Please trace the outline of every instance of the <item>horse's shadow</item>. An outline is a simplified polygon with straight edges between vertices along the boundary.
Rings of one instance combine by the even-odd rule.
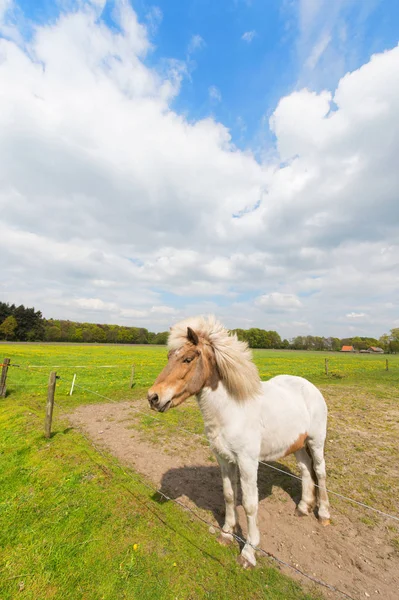
[[[219,525],[223,524],[225,509],[220,468],[216,466],[188,466],[168,470],[162,477],[160,492],[174,500],[185,495],[199,508],[212,512]],[[286,471],[286,474],[276,471],[265,465],[259,463],[258,478],[258,484],[259,500],[270,497],[274,486],[279,487],[287,493],[297,505],[300,500],[301,494],[301,482],[297,479],[292,478],[293,473],[286,466],[279,463],[269,463],[273,466]],[[240,486],[238,484],[238,493],[237,504],[241,506],[242,500]],[[161,496],[159,496],[160,501],[165,501]]]

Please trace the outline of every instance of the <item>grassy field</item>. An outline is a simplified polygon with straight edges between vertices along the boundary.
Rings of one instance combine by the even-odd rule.
[[[80,404],[104,402],[102,398],[82,389],[92,390],[114,400],[136,400],[136,406],[146,411],[145,392],[167,360],[165,347],[0,344],[0,353],[21,367],[9,369],[7,398],[0,401],[0,599],[5,600],[17,597],[33,599],[50,598],[118,599],[123,598],[151,599],[228,598],[235,596],[281,600],[313,598],[318,594],[306,595],[297,585],[264,562],[262,567],[248,574],[235,565],[235,552],[219,546],[204,527],[172,503],[161,504],[140,477],[131,472],[127,476],[77,432],[71,429],[64,414]],[[389,512],[398,513],[399,415],[399,356],[389,356],[389,371],[385,370],[385,356],[331,354],[302,352],[255,351],[254,356],[263,380],[281,372],[302,375],[318,385],[325,394],[330,410],[327,458],[331,488]],[[165,438],[179,426],[201,433],[203,429],[198,411],[190,401],[179,410],[169,412],[159,421],[143,416],[138,417],[138,424],[150,435],[155,431]],[[47,441],[43,436],[43,421],[48,377],[51,369],[58,373],[53,437]],[[372,514],[355,514],[371,527],[379,520]],[[392,544],[399,546],[398,529],[393,525],[390,531]],[[78,379],[73,396],[68,395],[74,372]],[[135,385],[129,390],[131,366],[135,364]],[[330,376],[324,374],[324,357],[329,359]],[[285,463],[296,469],[290,459]]]

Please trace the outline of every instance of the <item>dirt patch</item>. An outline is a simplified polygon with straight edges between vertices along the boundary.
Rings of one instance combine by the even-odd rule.
[[[261,546],[281,559],[322,580],[346,592],[354,598],[380,598],[386,600],[397,600],[399,587],[399,555],[390,542],[388,532],[394,523],[380,518],[371,528],[361,522],[355,509],[332,499],[332,526],[325,528],[321,527],[313,515],[306,518],[297,518],[293,512],[300,497],[300,482],[260,465],[258,482],[260,502],[258,519],[261,533]],[[209,447],[202,445],[199,438],[178,435],[172,440],[152,442],[148,435],[137,427],[137,416],[133,411],[135,406],[130,402],[81,406],[69,417],[73,426],[86,432],[94,441],[107,449],[123,463],[132,467],[169,496],[178,499],[197,511],[205,511],[207,519],[217,524],[222,524],[224,508],[220,471],[211,455]],[[238,509],[240,524],[245,535],[246,526],[243,508],[239,505]],[[340,597],[323,589],[324,596],[330,598]],[[292,577],[294,572],[287,570]]]

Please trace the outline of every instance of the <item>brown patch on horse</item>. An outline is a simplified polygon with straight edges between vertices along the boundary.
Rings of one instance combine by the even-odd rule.
[[[213,391],[217,388],[220,380],[220,376],[218,371],[215,357],[212,348],[205,342],[199,341],[198,346],[200,350],[198,353],[199,368],[196,369],[191,378],[187,383],[186,392],[179,397],[179,396],[174,399],[172,405],[177,406],[183,402],[187,397],[198,394],[203,387],[210,387]]]
[[[284,455],[285,456],[287,456],[303,448],[305,444],[306,440],[308,436],[307,432],[304,433],[299,435],[299,436],[295,442],[287,449]]]
[[[168,349],[175,350],[182,349],[189,340],[196,345],[199,338],[198,346],[209,345],[215,357],[219,376],[230,396],[240,403],[261,394],[261,383],[258,371],[252,360],[252,354],[246,342],[239,341],[236,335],[232,335],[212,316],[207,317],[199,316],[184,320],[172,327],[168,340]]]
[[[159,397],[166,392],[170,387],[174,392],[170,405],[175,407],[182,403],[189,397],[197,394],[205,387],[209,387],[213,390],[217,389],[220,379],[221,379],[214,351],[210,343],[206,340],[199,338],[197,334],[191,328],[187,328],[187,341],[181,348],[169,351],[167,364],[150,389],[149,394],[156,393]]]

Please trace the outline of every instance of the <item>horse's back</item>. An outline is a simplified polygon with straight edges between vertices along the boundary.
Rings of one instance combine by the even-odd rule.
[[[318,431],[325,429],[327,421],[327,407],[323,396],[316,386],[306,379],[298,376],[286,375],[278,375],[263,383],[265,398],[268,403],[277,399],[283,411],[296,417],[298,413],[302,413],[303,417],[308,423],[308,433],[312,436],[312,430]],[[284,410],[282,405],[286,405]],[[303,413],[306,413],[306,419]]]
[[[309,400],[311,398],[325,405],[324,399],[317,387],[308,380],[300,376],[286,375],[278,375],[265,382],[266,386],[269,385],[276,388],[280,388],[285,391],[300,394],[305,400]]]

